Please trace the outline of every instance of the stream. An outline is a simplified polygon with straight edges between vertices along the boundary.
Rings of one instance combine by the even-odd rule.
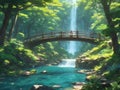
[[[62,86],[58,89],[56,90],[66,90],[66,88],[72,88],[73,84],[71,83],[78,82],[84,82],[85,80],[86,75],[84,74],[77,73],[77,70],[81,70],[77,68],[75,68],[75,60],[73,59],[64,59],[59,65],[53,66],[42,66],[34,68],[30,68],[32,69],[36,69],[37,71],[37,73],[33,75],[27,76],[11,77],[3,77],[0,81],[0,90],[30,90],[31,87],[36,84],[49,86],[52,87],[54,85],[59,85]],[[44,71],[47,71],[47,73],[40,73]]]

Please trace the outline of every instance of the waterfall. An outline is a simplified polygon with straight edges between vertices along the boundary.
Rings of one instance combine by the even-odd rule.
[[[75,67],[75,59],[63,59],[62,62],[57,66],[62,67]]]
[[[76,29],[76,23],[77,15],[76,17],[77,11],[76,0],[70,0],[72,1],[71,4],[72,2],[72,7],[70,17],[70,31],[76,31],[77,27]],[[77,48],[76,47],[76,43],[74,41],[70,41],[69,48],[68,49],[69,53],[74,54],[75,53]]]
[[[70,18],[71,19],[70,24],[70,30],[75,31],[76,29],[76,19],[77,9],[76,4],[76,0],[72,0],[72,6]]]

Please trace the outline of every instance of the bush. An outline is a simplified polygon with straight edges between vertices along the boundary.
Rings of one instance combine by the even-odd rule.
[[[35,60],[38,60],[38,58],[33,54],[31,50],[27,49],[26,50],[22,42],[18,40],[14,39],[12,39],[11,42],[2,48],[0,48],[0,73],[4,73],[10,75],[14,75],[16,71],[16,73],[18,73],[18,69],[25,67],[28,67],[34,64],[35,63],[36,65]],[[26,65],[26,62],[30,62],[28,63]]]

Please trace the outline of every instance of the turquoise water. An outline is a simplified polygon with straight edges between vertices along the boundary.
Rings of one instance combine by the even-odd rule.
[[[35,68],[37,71],[38,72],[34,75],[28,76],[12,77],[4,77],[0,79],[0,90],[30,90],[31,87],[35,84],[46,85],[52,87],[54,85],[59,85],[62,87],[56,90],[65,90],[65,88],[72,87],[72,83],[75,82],[84,82],[85,80],[85,76],[86,78],[85,74],[81,74],[76,72],[78,69],[71,67],[66,67],[50,66],[44,66]],[[48,72],[45,74],[40,73],[43,71],[45,70]]]

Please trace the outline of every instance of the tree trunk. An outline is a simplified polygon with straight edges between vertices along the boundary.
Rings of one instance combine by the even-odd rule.
[[[8,41],[10,41],[15,27],[17,20],[18,16],[17,12],[14,17],[13,15],[12,22],[12,23],[8,36]]]
[[[112,43],[114,54],[118,54],[119,50],[118,38],[117,33],[114,29],[114,26],[111,15],[110,14],[110,3],[107,2],[107,0],[101,0],[101,1],[104,11],[108,24],[108,26],[110,30],[110,35],[112,42]]]
[[[18,17],[16,24],[15,30],[13,34],[13,37],[16,38],[19,31],[19,27],[22,27],[20,26],[21,22],[19,18]]]
[[[4,46],[4,44],[6,36],[6,32],[9,22],[10,17],[11,15],[11,11],[12,5],[9,5],[8,8],[4,13],[4,17],[2,26],[0,30],[0,46]]]
[[[116,33],[111,33],[112,43],[113,49],[115,54],[119,54],[119,48],[118,37]]]

